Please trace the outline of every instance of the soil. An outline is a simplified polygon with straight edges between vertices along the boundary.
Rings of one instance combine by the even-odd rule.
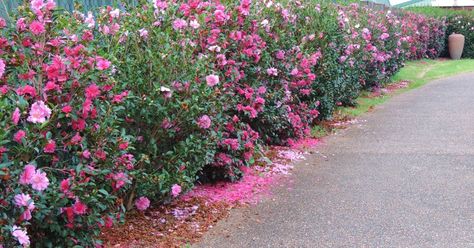
[[[228,214],[231,206],[223,202],[210,202],[204,199],[194,198],[189,200],[179,200],[167,205],[161,205],[148,210],[144,213],[135,211],[128,214],[124,225],[119,225],[109,229],[104,229],[100,237],[103,241],[105,247],[135,248],[154,247],[180,247],[195,242],[210,228],[219,220],[225,218]]]

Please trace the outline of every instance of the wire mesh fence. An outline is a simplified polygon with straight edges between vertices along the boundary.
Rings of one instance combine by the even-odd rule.
[[[92,11],[102,6],[110,5],[115,6],[123,6],[123,2],[129,5],[133,5],[137,3],[137,0],[126,0],[122,1],[118,0],[56,0],[57,6],[65,10],[70,11],[74,10],[75,6],[81,6],[84,11]],[[29,2],[31,0],[0,0],[0,17],[8,19],[10,15],[16,11],[17,7],[25,2]]]

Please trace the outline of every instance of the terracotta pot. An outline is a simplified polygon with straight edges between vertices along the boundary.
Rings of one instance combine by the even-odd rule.
[[[465,37],[463,35],[459,34],[452,33],[449,37],[448,43],[450,56],[452,59],[456,60],[461,58],[465,41]]]

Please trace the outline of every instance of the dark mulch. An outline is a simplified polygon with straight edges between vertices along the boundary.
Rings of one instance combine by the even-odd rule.
[[[178,247],[195,242],[210,228],[219,220],[225,218],[228,214],[230,209],[229,205],[223,202],[209,202],[203,199],[195,198],[188,200],[177,200],[170,204],[157,206],[148,210],[144,213],[135,211],[128,214],[124,225],[118,225],[109,229],[104,229],[100,237],[104,241],[105,247],[137,248],[148,247]]]

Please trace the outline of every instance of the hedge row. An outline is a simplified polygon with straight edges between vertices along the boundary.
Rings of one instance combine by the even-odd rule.
[[[441,21],[408,12],[395,13],[369,10],[354,4],[343,6],[314,1],[180,1],[143,1],[140,8],[123,10],[110,7],[102,9],[98,15],[76,12],[69,14],[56,11],[54,1],[33,0],[20,8],[17,21],[9,27],[1,20],[0,55],[1,100],[0,165],[0,234],[0,243],[7,247],[23,246],[68,247],[76,245],[91,246],[101,242],[95,239],[101,228],[109,227],[123,218],[126,209],[145,210],[152,201],[166,201],[191,188],[195,182],[222,179],[237,180],[242,176],[241,167],[252,165],[265,144],[289,144],[308,135],[315,120],[330,118],[337,105],[353,105],[361,90],[382,86],[409,59],[436,58],[444,47],[445,23]]]
[[[436,18],[442,20],[446,22],[446,44],[445,48],[440,56],[449,57],[448,43],[447,43],[449,35],[453,33],[463,34],[465,37],[465,44],[462,56],[462,58],[474,58],[474,12],[465,10],[456,10],[440,8],[432,7],[419,7],[415,8],[411,8],[410,11],[412,11]]]

